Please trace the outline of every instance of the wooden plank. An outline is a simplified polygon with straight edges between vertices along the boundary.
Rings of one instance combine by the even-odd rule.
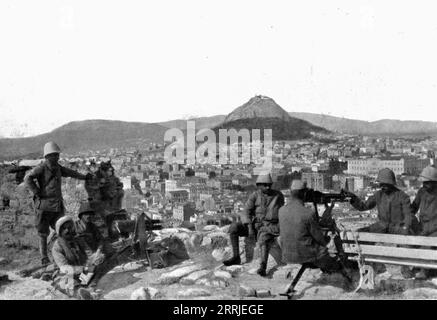
[[[404,248],[373,245],[360,245],[361,252],[365,257],[369,255],[376,256],[386,257],[403,258],[411,259],[426,260],[437,261],[437,250],[421,249]],[[358,254],[358,248],[356,244],[352,244],[343,247],[346,253],[351,253]]]
[[[374,242],[389,243],[403,245],[415,245],[426,246],[437,247],[437,237],[410,236],[400,235],[387,234],[371,233],[361,232],[357,232],[358,242],[364,241],[367,242]],[[354,241],[353,233],[347,230],[346,234],[340,232],[341,237],[343,241]]]
[[[372,262],[388,264],[397,265],[413,266],[421,268],[433,269],[437,269],[437,263],[432,261],[422,260],[409,259],[397,258],[389,258],[374,256],[366,256],[365,259],[365,263]],[[348,258],[352,260],[357,260],[358,256],[352,256]]]

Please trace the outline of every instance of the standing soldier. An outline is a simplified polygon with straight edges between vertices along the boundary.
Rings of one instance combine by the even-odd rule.
[[[229,230],[231,243],[233,252],[233,256],[231,259],[224,261],[225,265],[241,264],[239,249],[239,237],[247,237],[253,241],[257,239],[260,249],[260,253],[261,257],[260,266],[256,273],[262,276],[266,276],[266,270],[269,252],[279,235],[278,214],[278,209],[284,205],[284,195],[279,191],[271,189],[273,182],[270,174],[258,176],[256,183],[258,190],[249,196],[246,207],[241,216],[241,222],[236,222],[232,224]],[[278,255],[282,257],[282,252]]]
[[[410,207],[410,197],[402,191],[396,188],[396,181],[394,172],[388,168],[384,168],[379,171],[377,178],[379,184],[380,190],[370,197],[365,202],[352,193],[348,193],[352,198],[351,203],[354,208],[360,211],[370,210],[376,207],[378,211],[378,221],[372,225],[359,229],[358,231],[379,233],[400,234],[408,235],[414,233],[413,228],[415,224],[415,217]]]
[[[44,156],[46,160],[41,164],[31,170],[25,178],[25,183],[34,195],[34,203],[36,214],[36,226],[40,240],[39,246],[41,257],[41,261],[43,265],[50,263],[47,253],[47,238],[49,234],[49,227],[55,229],[56,222],[65,212],[63,201],[61,186],[61,177],[71,177],[82,180],[88,179],[88,175],[83,175],[73,170],[63,167],[58,163],[59,159],[60,149],[54,142],[47,142],[44,147]]]
[[[114,168],[111,164],[108,170],[109,192],[111,200],[110,204],[112,212],[113,211],[121,210],[122,204],[122,199],[124,195],[123,184],[118,177],[115,176],[114,172]]]

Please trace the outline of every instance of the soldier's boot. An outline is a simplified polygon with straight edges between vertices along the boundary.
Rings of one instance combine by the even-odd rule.
[[[244,262],[248,263],[252,262],[254,257],[254,251],[255,245],[254,241],[247,237],[245,239],[245,255],[246,261]]]
[[[223,261],[223,264],[226,266],[237,265],[241,264],[241,261],[239,249],[239,239],[238,235],[232,234],[231,233],[230,237],[233,254],[233,255],[230,259]]]
[[[260,246],[260,265],[257,271],[257,274],[263,277],[267,276],[266,272],[267,264],[269,253],[269,246],[265,244],[261,245]]]
[[[426,280],[428,278],[428,274],[426,269],[422,268],[418,270],[420,271],[416,273],[414,277],[417,280]]]
[[[40,236],[39,243],[39,248],[41,259],[41,265],[45,265],[50,263],[47,252],[47,236]]]
[[[270,254],[274,259],[277,264],[277,266],[283,266],[287,264],[282,260],[282,251],[277,241],[277,239],[275,239],[270,248],[269,252]]]

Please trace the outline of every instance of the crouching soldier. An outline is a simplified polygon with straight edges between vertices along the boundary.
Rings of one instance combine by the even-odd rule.
[[[417,224],[417,221],[410,207],[410,199],[408,195],[396,187],[396,180],[394,172],[388,168],[384,168],[379,171],[377,178],[380,189],[375,194],[371,196],[365,201],[361,200],[354,193],[348,193],[351,197],[351,203],[354,208],[360,211],[365,211],[370,210],[376,207],[378,211],[378,221],[371,225],[360,229],[357,231],[378,233],[401,234],[405,235],[414,234],[414,229]]]
[[[333,272],[342,270],[342,265],[338,259],[330,256],[327,246],[331,239],[325,235],[313,211],[304,205],[305,191],[305,185],[299,180],[293,180],[291,188],[291,196],[289,202],[279,210],[280,240],[284,262],[296,264],[307,264],[314,268],[319,268],[325,272]]]
[[[284,205],[284,197],[280,191],[271,189],[273,182],[270,174],[258,176],[256,183],[258,190],[249,196],[246,207],[241,216],[241,222],[236,222],[232,224],[229,230],[231,243],[233,252],[233,256],[231,259],[224,261],[224,265],[232,265],[241,263],[239,248],[239,237],[248,237],[250,241],[246,246],[246,250],[253,250],[250,245],[250,242],[257,240],[260,250],[261,259],[259,268],[257,273],[262,276],[266,276],[267,263],[270,250],[274,247],[277,252],[275,256],[277,263],[282,263],[281,258],[282,254],[279,247],[276,242],[276,238],[279,236],[278,213],[279,208]],[[250,259],[252,254],[248,254]]]

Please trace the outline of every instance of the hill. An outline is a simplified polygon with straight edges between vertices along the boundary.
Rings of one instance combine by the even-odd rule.
[[[41,156],[43,145],[48,141],[55,141],[61,148],[64,153],[73,153],[84,152],[90,150],[101,150],[111,148],[131,147],[140,146],[151,142],[158,143],[163,143],[164,135],[166,128],[157,124],[134,122],[129,122],[106,120],[87,120],[71,122],[48,133],[26,138],[16,138],[0,139],[0,158],[5,159],[13,159],[18,157],[31,156]]]
[[[289,112],[290,116],[305,120],[315,125],[320,126],[328,130],[338,132],[349,134],[372,135],[406,135],[429,134],[437,134],[437,123],[425,121],[406,121],[386,119],[371,122],[367,121],[350,119],[328,115],[300,112]]]
[[[329,133],[326,129],[314,125],[306,121],[292,117],[271,98],[264,96],[255,96],[241,106],[237,108],[226,117],[223,122],[214,128],[217,133],[219,129],[229,129],[233,128],[239,130],[244,128],[249,130],[256,129],[261,129],[261,138],[263,138],[263,129],[272,129],[273,140],[291,140],[311,137],[311,132],[324,133]]]
[[[217,116],[203,117],[196,118],[184,120],[184,119],[173,120],[164,122],[156,123],[159,125],[163,126],[167,128],[177,128],[183,130],[187,129],[186,128],[186,124],[188,120],[193,121],[195,121],[195,126],[196,130],[208,128],[212,128],[223,122],[226,116],[222,115],[215,115]]]

